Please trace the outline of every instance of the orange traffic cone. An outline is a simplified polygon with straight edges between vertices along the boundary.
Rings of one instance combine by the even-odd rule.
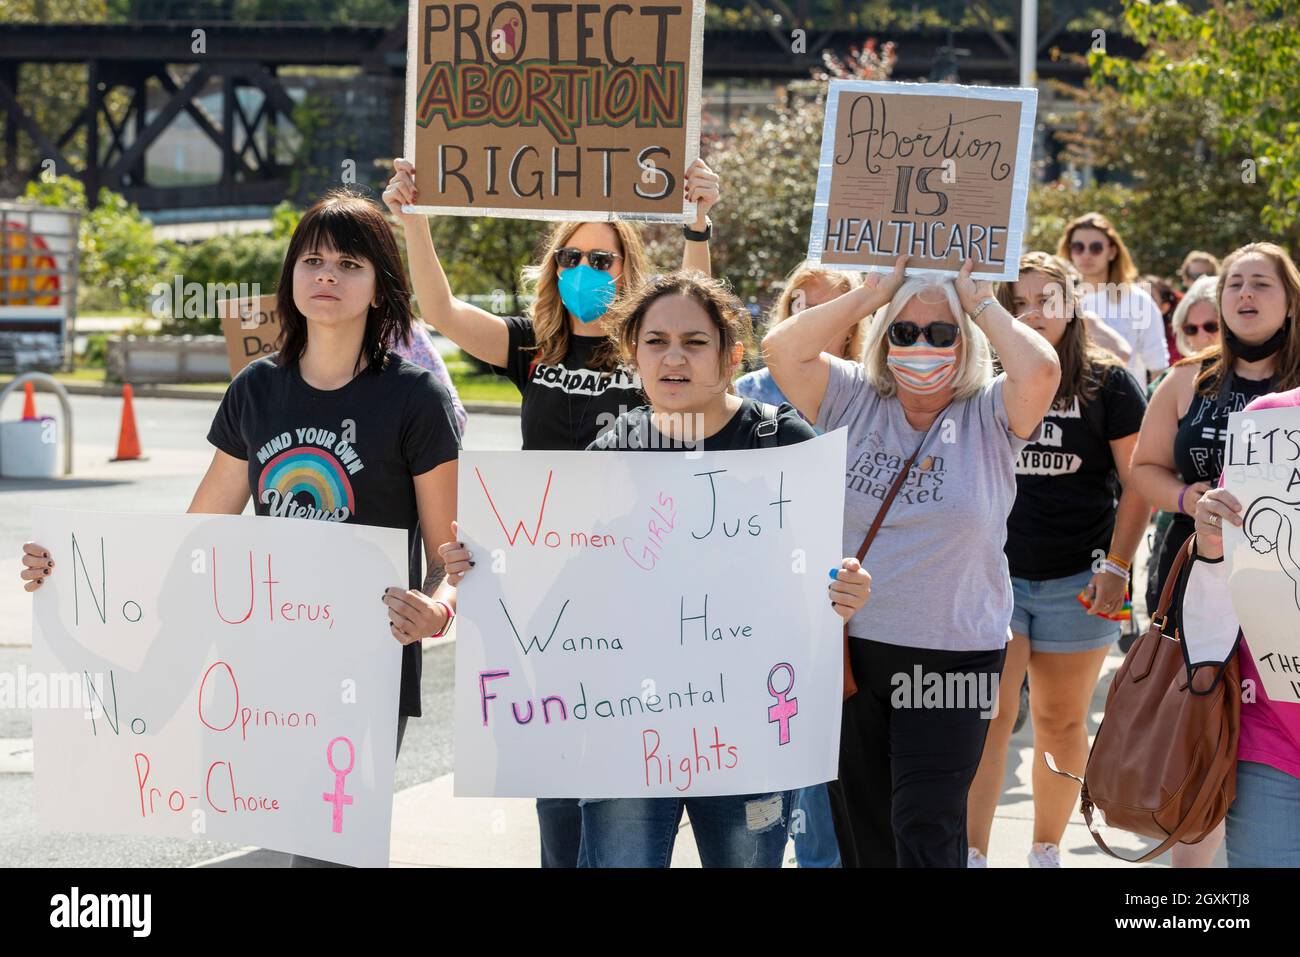
[[[124,403],[118,442],[117,455],[112,461],[124,461],[140,459],[142,454],[132,405],[133,391],[131,384],[125,384],[122,391]]]
[[[30,380],[24,384],[25,397],[22,415],[22,421],[32,420],[37,418],[34,399],[34,385]]]

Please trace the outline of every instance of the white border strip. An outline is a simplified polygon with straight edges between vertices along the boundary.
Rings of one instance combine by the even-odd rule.
[[[684,202],[681,213],[657,213],[559,209],[523,209],[495,206],[438,206],[404,205],[401,210],[405,214],[471,216],[551,221],[605,221],[624,220],[633,222],[690,224],[696,219],[696,203]],[[699,157],[701,132],[703,33],[705,17],[705,0],[692,0],[690,58],[685,75],[687,87],[684,171]],[[406,99],[404,111],[403,153],[406,158],[415,162],[415,122],[419,49],[417,31],[421,0],[409,0],[406,81]]]
[[[1013,280],[1018,277],[1024,234],[1028,227],[1027,202],[1038,92],[1036,88],[967,86],[956,84],[910,83],[880,81],[832,80],[827,94],[825,119],[807,256],[810,261],[820,263],[825,240],[827,210],[829,205],[835,136],[840,98],[843,93],[868,93],[923,96],[945,96],[1019,103],[1021,107],[1018,145],[1012,186],[1009,225],[1016,221],[1018,210],[1021,230],[1010,233],[1003,272],[973,271],[972,278],[992,280]],[[828,265],[841,271],[890,272],[893,266],[833,263]],[[908,268],[907,275],[956,276],[957,270]]]

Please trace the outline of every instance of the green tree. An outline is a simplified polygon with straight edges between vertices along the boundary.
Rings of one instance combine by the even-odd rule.
[[[1140,111],[1158,103],[1172,109],[1198,103],[1211,115],[1211,131],[1221,159],[1237,163],[1233,171],[1238,179],[1264,193],[1268,199],[1259,206],[1264,223],[1295,249],[1300,238],[1300,151],[1295,146],[1300,130],[1300,0],[1213,0],[1206,10],[1195,11],[1178,2],[1152,3],[1138,1],[1127,4],[1124,19],[1129,32],[1148,49],[1139,61],[1093,52],[1089,59],[1096,78],[1113,82],[1127,103]]]

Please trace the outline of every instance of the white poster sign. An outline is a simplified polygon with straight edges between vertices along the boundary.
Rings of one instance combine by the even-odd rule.
[[[1242,502],[1245,523],[1240,528],[1224,522],[1224,547],[1233,605],[1270,700],[1300,703],[1300,408],[1236,412],[1230,416],[1223,473],[1225,487]]]
[[[32,709],[38,822],[50,830],[215,840],[248,844],[360,866],[384,866],[388,863],[401,654],[379,597],[384,589],[407,581],[404,531],[356,525],[237,516],[120,514],[35,508],[33,538],[50,549],[58,570],[34,596],[33,669],[65,693]]]
[[[728,452],[464,452],[460,460],[460,527],[477,565],[460,585],[456,669],[456,791],[457,795],[610,798],[744,794],[796,788],[836,777],[842,690],[842,623],[828,600],[829,570],[841,562],[846,444],[843,431],[790,447]]]

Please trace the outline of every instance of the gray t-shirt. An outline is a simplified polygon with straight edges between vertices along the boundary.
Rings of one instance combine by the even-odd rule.
[[[891,506],[863,564],[873,580],[870,600],[849,622],[849,635],[907,647],[961,651],[996,650],[1005,645],[1014,604],[1005,549],[1007,521],[1016,493],[1014,463],[1026,442],[1011,432],[1003,395],[1004,375],[997,376],[973,397],[953,403],[935,424],[911,472]],[[883,398],[867,383],[862,365],[834,358],[815,426],[826,431],[848,428],[844,533],[844,555],[854,556],[899,470],[924,436],[909,425],[897,397]]]

